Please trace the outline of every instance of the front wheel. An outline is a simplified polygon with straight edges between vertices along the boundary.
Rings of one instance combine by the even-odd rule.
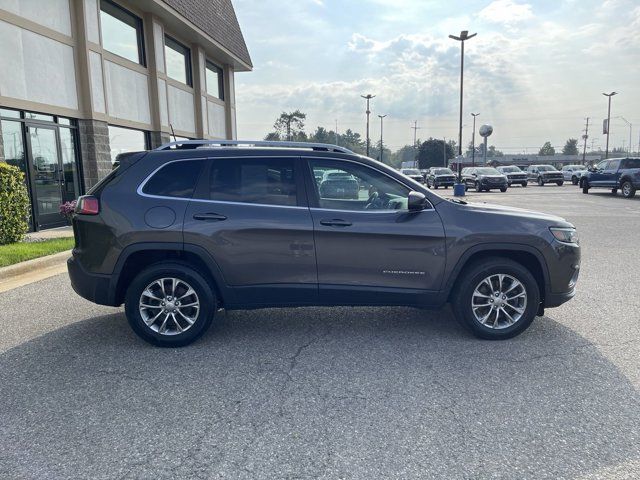
[[[558,186],[562,186],[564,182],[562,181],[558,181],[560,182],[556,182],[556,183]]]
[[[527,187],[528,183],[529,182],[524,182],[520,185],[522,185],[522,187]]]
[[[538,185],[540,186],[544,186],[544,182],[542,178],[540,176],[537,181]]]
[[[500,190],[501,192],[505,192],[507,191],[507,187],[501,187]]]
[[[481,192],[482,190],[480,183],[481,182],[476,182],[475,184],[475,188],[476,192]]]
[[[531,272],[521,264],[502,257],[492,257],[478,262],[463,271],[452,297],[454,312],[457,318],[479,338],[495,340],[511,338],[521,333],[529,327],[536,315],[540,301],[539,287]]]
[[[573,185],[577,185],[578,183],[578,178],[575,176],[573,176],[571,180]]]
[[[617,188],[613,188],[612,190],[611,188],[611,193],[615,195],[615,193],[616,195],[618,190]]]
[[[628,181],[624,181],[621,188],[622,194],[624,198],[631,198],[635,196],[636,190],[636,189],[631,182],[627,180]]]
[[[216,307],[216,297],[211,287],[201,274],[186,264],[175,262],[155,264],[145,269],[132,281],[127,290],[125,302],[125,311],[130,325],[136,334],[149,343],[163,347],[180,347],[190,344],[206,332],[212,322]]]

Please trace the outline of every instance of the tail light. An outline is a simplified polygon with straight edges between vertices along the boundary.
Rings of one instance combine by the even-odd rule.
[[[80,196],[77,203],[75,211],[76,214],[89,215],[95,215],[99,214],[99,201],[97,197],[89,195]]]

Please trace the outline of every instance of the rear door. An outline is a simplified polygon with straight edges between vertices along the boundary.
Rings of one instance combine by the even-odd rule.
[[[239,303],[245,305],[315,303],[317,299],[317,276],[313,234],[313,222],[308,208],[299,157],[283,156],[279,157],[243,157],[210,159],[193,200],[189,204],[184,221],[184,240],[186,245],[191,244],[203,247],[208,251],[222,271],[225,283],[233,288]]]
[[[439,291],[445,263],[444,229],[439,216],[433,208],[411,213],[407,210],[407,198],[410,188],[383,172],[372,167],[348,160],[318,159],[309,158],[306,172],[310,206],[314,226],[320,301],[331,304],[388,304],[426,301],[429,292]],[[344,198],[324,197],[320,173],[329,170],[343,172],[356,180],[359,186],[357,198],[345,195]]]

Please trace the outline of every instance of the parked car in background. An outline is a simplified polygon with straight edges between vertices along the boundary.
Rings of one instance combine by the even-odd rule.
[[[451,169],[442,167],[434,167],[430,169],[426,179],[428,187],[436,189],[441,186],[447,188],[454,185],[456,177],[454,172]]]
[[[620,189],[624,198],[629,198],[633,197],[640,186],[640,158],[620,158],[604,160],[600,162],[594,167],[583,174],[580,180],[580,185],[584,193],[587,194],[590,188],[609,188],[615,194]]]
[[[423,183],[426,183],[427,177],[429,173],[429,169],[421,169],[419,170],[423,178]]]
[[[403,168],[402,170],[401,168],[401,173],[416,181],[420,183],[424,183],[424,177],[422,173],[421,173],[419,169],[409,168]]]
[[[586,166],[582,165],[567,165],[562,167],[562,171],[563,177],[565,181],[570,181],[574,185],[578,185],[579,181],[582,176],[587,170]]]
[[[563,173],[559,171],[551,165],[530,165],[527,170],[527,174],[528,180],[536,182],[539,186],[543,186],[547,183],[555,183],[559,186],[563,186],[564,180]]]
[[[506,192],[508,187],[508,180],[506,176],[494,168],[492,167],[466,167],[462,173],[462,180],[465,185],[465,189],[475,188],[477,192],[486,191],[493,189],[499,189],[503,192]]]
[[[360,187],[356,178],[346,172],[339,170],[328,170],[323,172],[323,176],[319,186],[319,189],[322,196],[326,198],[343,198],[358,199]]]
[[[480,338],[506,339],[522,333],[544,309],[560,305],[574,297],[580,266],[580,248],[575,226],[558,216],[500,206],[476,204],[444,199],[386,165],[334,145],[275,142],[247,146],[247,142],[200,140],[165,145],[153,151],[121,155],[119,167],[79,199],[73,221],[76,244],[67,265],[72,286],[79,295],[101,305],[124,306],[129,325],[144,340],[163,347],[185,346],[200,337],[216,319],[219,308],[230,310],[276,307],[358,305],[440,307],[450,302],[457,318]],[[352,180],[369,188],[369,194],[356,200],[346,195],[326,197],[314,180],[320,171],[325,181]]]
[[[510,166],[500,166],[496,168],[499,172],[507,176],[508,181],[508,185],[511,186],[514,184],[518,184],[522,186],[522,187],[526,187],[528,183],[527,178],[527,174],[518,167],[514,165]]]

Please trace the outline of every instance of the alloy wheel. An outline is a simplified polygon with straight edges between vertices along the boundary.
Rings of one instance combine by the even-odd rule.
[[[479,282],[474,291],[471,300],[471,308],[476,321],[486,327],[494,329],[503,329],[511,326],[518,322],[523,316],[527,305],[527,292],[523,284],[516,278],[507,274],[492,274]]]
[[[186,281],[176,278],[160,278],[149,284],[142,292],[139,302],[139,312],[146,326],[155,332],[164,335],[177,335],[183,333],[191,328],[197,320],[200,309],[200,301],[194,289]]]

